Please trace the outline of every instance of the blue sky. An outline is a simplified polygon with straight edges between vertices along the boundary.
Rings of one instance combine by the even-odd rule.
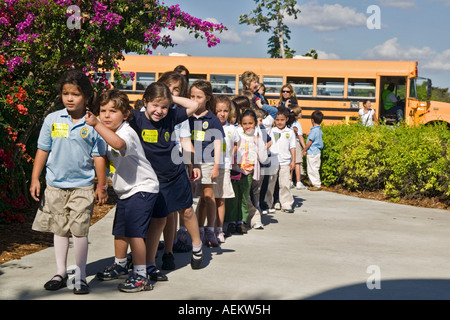
[[[419,61],[419,76],[431,78],[434,86],[450,89],[450,0],[348,0],[344,1],[322,0],[296,1],[301,11],[297,20],[287,20],[291,31],[290,48],[296,50],[296,54],[303,54],[314,48],[319,54],[319,59],[410,60]],[[268,33],[256,33],[253,27],[239,24],[239,16],[244,13],[248,13],[255,8],[255,2],[251,0],[164,0],[165,5],[179,4],[182,10],[198,18],[223,23],[229,30],[217,36],[222,40],[218,47],[208,48],[205,41],[197,39],[182,30],[170,33],[177,47],[165,49],[157,49],[153,54],[160,53],[165,55],[172,52],[185,53],[195,56],[252,57],[268,57],[267,48]],[[380,14],[380,28],[369,29],[366,22],[375,14],[367,9],[373,5],[378,6]]]

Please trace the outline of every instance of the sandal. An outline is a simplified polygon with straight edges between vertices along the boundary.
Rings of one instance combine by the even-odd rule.
[[[45,283],[44,287],[47,291],[48,290],[54,291],[67,286],[67,275],[64,277],[58,274],[56,274],[51,280]],[[58,276],[61,280],[52,279]]]

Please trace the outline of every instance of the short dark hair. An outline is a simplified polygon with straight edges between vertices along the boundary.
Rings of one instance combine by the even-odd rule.
[[[132,111],[131,113],[132,108],[128,97],[126,93],[117,89],[112,89],[106,91],[99,95],[95,101],[94,106],[95,113],[98,114],[100,110],[100,107],[106,105],[112,100],[114,104],[114,109],[118,110],[123,114],[128,116],[128,120],[132,120]]]
[[[320,110],[316,110],[312,113],[311,118],[313,119],[314,123],[319,124],[321,124],[323,119],[323,114]]]

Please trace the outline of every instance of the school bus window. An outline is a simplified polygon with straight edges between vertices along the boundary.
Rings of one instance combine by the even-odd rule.
[[[356,98],[361,99],[359,98],[375,99],[376,84],[376,80],[374,79],[349,79],[348,82],[348,87],[347,94],[348,98]]]
[[[190,74],[189,77],[189,87],[197,80],[207,80],[207,75],[205,74]]]
[[[412,78],[410,80],[410,94],[409,94],[411,98],[418,98],[416,84],[417,86],[416,80]]]
[[[317,83],[317,97],[343,97],[344,95],[344,79],[338,78],[318,78]]]
[[[265,85],[266,89],[266,94],[277,94],[279,95],[281,88],[283,85],[283,77],[271,76],[263,76],[263,84]]]
[[[128,78],[128,81],[126,83],[122,82],[123,83],[118,83],[115,79],[114,82],[114,87],[117,89],[127,91],[132,91],[133,89],[133,80],[131,80],[131,73],[129,72],[122,72],[122,74]]]
[[[212,86],[213,90],[213,93],[222,94],[233,94],[235,93],[236,81],[236,77],[233,75],[215,75],[211,74],[210,77],[210,82]]]
[[[313,93],[313,77],[287,77],[287,83],[292,85],[296,94],[296,96],[311,97],[312,97]]]
[[[139,91],[145,91],[145,90],[151,83],[155,82],[155,73],[147,73],[140,72],[136,73],[136,90]]]

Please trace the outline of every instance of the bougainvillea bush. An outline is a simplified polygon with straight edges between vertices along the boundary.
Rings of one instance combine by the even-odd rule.
[[[125,53],[150,54],[158,47],[174,46],[170,38],[162,35],[163,31],[178,28],[186,28],[195,36],[206,40],[208,46],[216,46],[220,41],[216,34],[226,29],[223,25],[200,20],[182,11],[178,5],[168,7],[156,0],[105,0],[101,1],[83,0],[1,0],[0,5],[0,197],[0,223],[15,221],[21,221],[20,216],[14,217],[14,209],[26,206],[29,198],[28,187],[36,146],[37,136],[44,117],[56,108],[56,84],[61,75],[70,68],[77,68],[89,74],[97,91],[110,87],[103,70],[114,70],[115,77],[127,80],[117,68],[117,61],[122,60]]]

